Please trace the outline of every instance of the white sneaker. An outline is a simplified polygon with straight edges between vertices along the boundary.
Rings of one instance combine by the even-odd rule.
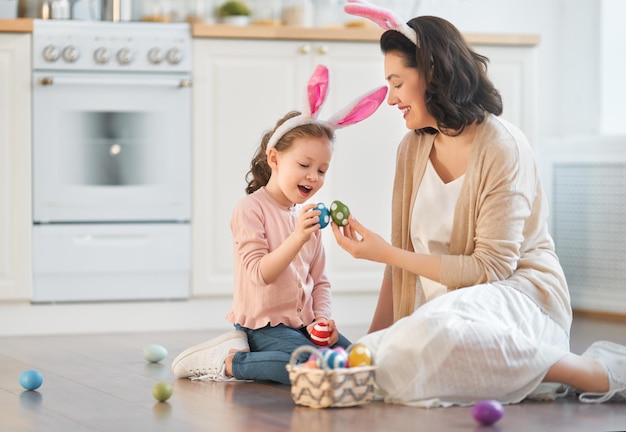
[[[601,403],[613,399],[626,399],[626,346],[606,341],[599,341],[592,344],[582,355],[584,357],[591,357],[597,359],[604,365],[607,370],[609,382],[609,391],[605,393],[599,393],[587,392],[580,394],[579,400],[588,403]]]
[[[229,355],[229,351],[233,349],[239,351],[248,351],[249,347],[246,333],[239,330],[233,330],[206,342],[190,347],[177,356],[172,363],[172,370],[177,378],[205,379],[216,381],[226,381],[237,380],[233,377],[227,377],[225,374],[225,359]]]

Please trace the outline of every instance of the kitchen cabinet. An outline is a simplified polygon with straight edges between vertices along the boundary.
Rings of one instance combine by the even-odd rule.
[[[232,291],[233,256],[229,223],[232,209],[244,195],[245,175],[263,132],[273,127],[275,121],[290,109],[299,109],[303,101],[305,85],[316,64],[326,64],[330,71],[330,94],[320,117],[324,118],[365,92],[385,83],[382,56],[376,42],[196,38],[194,42],[194,207],[192,227],[194,240],[192,264],[193,296],[229,295]],[[342,200],[367,227],[386,237],[390,230],[390,207],[396,146],[406,131],[400,112],[384,104],[372,117],[359,124],[338,131],[334,154],[324,187],[312,200],[329,204],[334,199]],[[475,48],[491,58],[491,76],[506,102],[504,116],[530,133],[534,133],[533,105],[534,101],[534,50],[532,46],[485,46]],[[331,230],[324,231],[329,278],[336,292],[375,292],[379,289],[383,267],[379,264],[354,259],[336,245]]]
[[[31,200],[30,103],[31,99],[30,82],[31,73],[30,54],[31,35],[22,33],[0,33],[0,226],[0,300],[22,300],[30,298],[31,290]]]

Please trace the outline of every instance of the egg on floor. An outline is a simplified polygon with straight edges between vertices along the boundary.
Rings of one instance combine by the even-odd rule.
[[[159,382],[153,386],[152,393],[153,397],[160,402],[164,402],[168,400],[172,396],[173,390],[173,386],[165,382]]]
[[[491,425],[499,421],[504,415],[504,409],[502,405],[499,401],[495,400],[482,400],[475,404],[472,410],[472,415],[475,420],[479,423],[483,425]]]
[[[167,357],[168,352],[163,346],[156,344],[152,344],[147,346],[143,350],[143,355],[145,360],[151,363],[155,363],[159,362]]]
[[[39,371],[35,370],[26,370],[20,375],[19,380],[20,385],[27,390],[35,390],[41,386],[43,381],[42,375]]]

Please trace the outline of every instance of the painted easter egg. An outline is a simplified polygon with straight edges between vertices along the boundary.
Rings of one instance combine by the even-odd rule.
[[[332,369],[343,368],[346,364],[348,360],[346,352],[343,348],[339,349],[335,348],[327,351],[323,355],[323,360],[328,367]]]
[[[353,345],[349,352],[348,359],[348,363],[349,367],[370,366],[372,363],[372,355],[369,349],[363,344],[356,343],[358,344]]]
[[[330,210],[328,209],[324,203],[318,203],[316,209],[320,211],[321,213],[319,217],[319,224],[321,229],[325,228],[329,223],[331,218],[330,214]]]
[[[315,324],[315,325],[311,331],[310,336],[311,341],[315,344],[319,346],[328,346],[331,334],[327,323],[320,322]]]
[[[350,215],[350,211],[348,207],[340,201],[336,200],[331,203],[330,210],[330,214],[333,222],[339,226],[344,226],[348,225],[348,218]]]
[[[27,390],[35,390],[41,386],[43,381],[42,375],[39,371],[35,370],[26,370],[20,375],[19,380],[20,385]]]
[[[318,369],[319,367],[317,360],[313,359],[309,359],[304,363],[304,367]]]
[[[483,400],[474,405],[472,411],[472,415],[474,419],[478,422],[483,425],[490,425],[495,423],[501,419],[504,415],[504,409],[502,405],[499,401],[493,400]]]
[[[152,393],[154,398],[160,402],[164,402],[169,399],[172,395],[173,391],[173,387],[169,384],[164,382],[159,382],[153,386]]]
[[[313,360],[317,362],[319,367],[323,366],[322,365],[323,357],[325,352],[329,350],[330,350],[330,348],[326,346],[321,346],[317,348],[317,350],[320,354],[319,359],[316,354],[311,354],[309,358],[309,360]]]
[[[161,361],[161,360],[165,359],[168,353],[166,349],[162,346],[157,344],[152,344],[147,346],[143,350],[143,355],[145,360],[152,363],[156,363]]]

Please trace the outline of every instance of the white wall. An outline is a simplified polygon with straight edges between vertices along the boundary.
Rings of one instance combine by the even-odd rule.
[[[537,126],[538,146],[545,139],[573,135],[594,135],[600,132],[600,20],[601,2],[594,0],[422,0],[418,10],[419,14],[437,15],[448,19],[462,31],[468,33],[531,33],[540,35],[541,41],[538,47],[538,75]]]
[[[622,75],[626,66],[626,59],[624,55],[626,51],[626,27],[623,22],[626,17],[626,1],[620,0],[602,0],[600,39],[600,93],[601,97],[600,106],[601,121],[599,130],[605,135],[626,135],[626,115],[624,105],[626,97],[626,81]]]

